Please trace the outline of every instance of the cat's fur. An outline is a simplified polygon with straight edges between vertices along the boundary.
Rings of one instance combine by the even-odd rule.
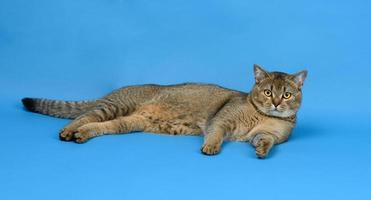
[[[207,155],[213,155],[218,153],[224,140],[243,141],[250,142],[256,149],[256,155],[260,158],[265,158],[274,144],[278,144],[287,140],[295,124],[297,112],[300,106],[302,97],[301,88],[308,72],[303,71],[293,75],[277,72],[267,72],[257,65],[253,65],[256,82],[250,94],[221,87],[216,85],[188,83],[184,84],[164,86],[158,85],[145,85],[125,87],[115,91],[100,99],[92,101],[61,101],[33,98],[25,98],[21,101],[29,111],[40,113],[56,117],[74,119],[71,123],[60,131],[60,140],[82,143],[94,137],[106,134],[118,134],[139,131],[143,131],[176,135],[204,135],[204,143],[200,151]]]

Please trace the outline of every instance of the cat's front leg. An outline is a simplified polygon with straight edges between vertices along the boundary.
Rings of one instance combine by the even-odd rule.
[[[218,129],[209,129],[205,135],[204,138],[204,143],[201,149],[201,152],[206,155],[215,155],[219,153],[221,148],[221,146],[224,140],[224,131],[220,128],[216,128]]]
[[[267,157],[267,156],[274,145],[275,143],[275,137],[270,134],[261,133],[257,133],[259,134],[256,134],[252,141],[253,146],[255,147],[256,155],[259,158],[263,158]]]

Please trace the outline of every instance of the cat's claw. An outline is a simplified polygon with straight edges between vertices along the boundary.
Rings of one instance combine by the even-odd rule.
[[[220,151],[220,145],[212,145],[206,144],[202,146],[201,151],[204,155],[208,155],[210,156],[218,154]]]

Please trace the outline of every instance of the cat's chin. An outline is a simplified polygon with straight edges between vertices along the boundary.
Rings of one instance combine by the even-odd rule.
[[[277,117],[282,118],[286,118],[291,117],[295,115],[295,112],[293,111],[289,111],[285,110],[281,111],[276,109],[258,108],[260,107],[257,108],[263,113],[269,116]]]
[[[287,111],[269,110],[271,111],[267,112],[266,113],[266,114],[271,116],[284,118],[291,117],[295,114],[294,113]]]

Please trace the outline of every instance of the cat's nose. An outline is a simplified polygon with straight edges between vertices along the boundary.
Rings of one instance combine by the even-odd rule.
[[[274,102],[272,102],[276,109],[281,103],[281,100],[279,99],[274,98],[273,101]]]

